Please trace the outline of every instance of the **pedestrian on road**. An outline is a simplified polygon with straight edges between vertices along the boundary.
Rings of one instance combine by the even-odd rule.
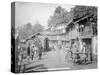
[[[27,51],[27,56],[28,54],[27,58],[28,56],[28,61],[29,63],[30,56],[30,52],[31,54],[30,49],[30,43],[29,43]]]
[[[40,49],[39,47],[39,60],[41,60],[42,56],[42,45]]]

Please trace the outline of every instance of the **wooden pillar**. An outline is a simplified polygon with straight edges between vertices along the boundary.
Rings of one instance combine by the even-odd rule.
[[[92,56],[93,50],[93,46],[92,48],[93,41],[92,43],[92,39],[91,37],[91,41],[90,50],[90,60],[91,64],[93,60],[93,54]]]

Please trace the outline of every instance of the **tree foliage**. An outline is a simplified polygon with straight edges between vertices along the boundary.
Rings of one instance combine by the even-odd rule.
[[[39,32],[43,31],[44,27],[37,22],[34,26],[30,23],[28,23],[24,25],[23,25],[20,27],[18,27],[18,32],[21,39],[26,39],[30,36],[31,36],[36,33]]]
[[[74,9],[74,19],[80,18],[88,15],[89,16],[93,16],[93,17],[97,16],[97,7],[89,6],[76,6]]]
[[[41,24],[38,23],[40,22],[36,22],[36,23],[33,27],[33,33],[41,32],[45,29],[44,28]]]
[[[53,27],[51,26],[55,27],[60,24],[67,23],[71,20],[73,16],[72,17],[72,13],[67,12],[67,10],[66,10],[60,6],[58,6],[55,10],[53,16],[52,15],[48,21],[48,27]]]

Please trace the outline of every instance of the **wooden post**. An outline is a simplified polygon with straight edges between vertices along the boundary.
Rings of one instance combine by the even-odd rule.
[[[90,50],[91,48],[90,55],[90,59],[92,64],[93,58],[93,53],[92,55],[93,51],[93,45],[92,47],[93,43],[93,39],[92,36],[93,38],[93,33],[92,24],[93,23],[89,22],[91,30],[91,43]]]
[[[93,60],[92,53],[93,49],[92,48],[92,39],[91,37],[91,41],[90,50],[90,58],[91,64]]]

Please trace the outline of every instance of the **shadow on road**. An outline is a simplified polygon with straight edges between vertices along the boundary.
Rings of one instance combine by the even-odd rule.
[[[44,64],[38,64],[40,65],[36,65],[25,69],[25,73],[34,72],[39,72],[48,71],[46,67],[45,68]]]

